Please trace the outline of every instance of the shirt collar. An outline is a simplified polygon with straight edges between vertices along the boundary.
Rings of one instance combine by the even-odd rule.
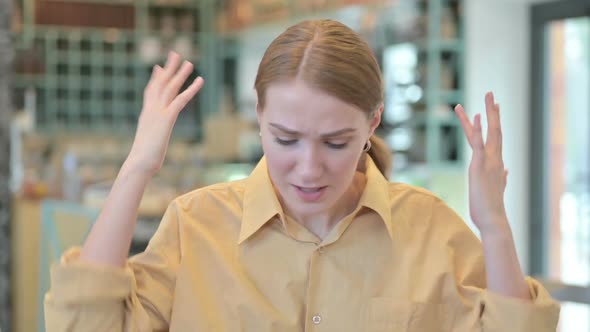
[[[384,176],[378,168],[370,156],[367,155],[366,162],[366,175],[367,181],[363,192],[359,201],[359,205],[370,209],[376,212],[380,217],[384,223],[387,229],[391,239],[393,239],[393,230],[390,194],[389,193],[390,183]]]
[[[272,184],[267,168],[266,158],[264,156],[247,179],[244,195],[243,212],[241,227],[238,242],[240,244],[250,237],[264,225],[278,214],[284,221],[283,211]],[[359,201],[359,206],[364,206],[376,212],[380,217],[384,223],[391,238],[393,238],[393,231],[391,223],[391,212],[389,194],[389,182],[381,173],[371,158],[367,156],[366,161],[366,173],[367,181],[363,192]]]
[[[283,212],[280,203],[277,197],[272,183],[268,174],[266,159],[267,158],[263,157],[247,179],[244,194],[243,211],[242,222],[238,242],[239,245],[248,238],[270,220],[278,214],[282,220]]]

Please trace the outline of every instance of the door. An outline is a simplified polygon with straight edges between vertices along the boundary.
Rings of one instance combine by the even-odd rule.
[[[562,309],[559,332],[590,332],[590,0],[563,0],[532,6],[532,87],[531,102],[533,109],[532,115],[531,160],[530,170],[531,178],[530,235],[531,273],[541,277],[554,296],[562,302]]]

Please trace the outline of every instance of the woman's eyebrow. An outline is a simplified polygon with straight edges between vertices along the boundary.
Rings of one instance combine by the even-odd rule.
[[[354,128],[344,128],[332,132],[321,134],[322,139],[323,138],[327,138],[339,136],[343,134],[354,132],[357,130]],[[286,127],[276,123],[269,123],[269,125],[286,133],[295,136],[300,135],[300,132],[297,131]]]
[[[354,128],[342,128],[344,129],[337,130],[333,132],[322,134],[321,135],[322,138],[329,138],[339,136],[343,134],[351,133],[356,131],[356,129]]]
[[[273,123],[269,123],[269,125],[286,133],[292,135],[297,135],[301,134],[299,132],[288,128],[279,124]]]

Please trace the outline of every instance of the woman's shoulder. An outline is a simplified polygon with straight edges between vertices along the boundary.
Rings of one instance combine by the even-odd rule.
[[[409,184],[405,183],[397,182],[389,182],[389,194],[392,199],[407,199],[415,201],[420,201],[427,202],[430,204],[435,200],[440,199],[437,195],[430,191],[424,188]]]
[[[441,246],[455,246],[457,239],[461,240],[472,241],[474,236],[471,230],[459,214],[442,199],[434,193],[424,188],[402,183],[390,183],[390,194],[392,201],[392,220],[397,220],[407,227],[406,230],[415,235],[407,237],[412,238],[420,237],[422,242],[428,241]]]
[[[411,223],[415,225],[422,224],[432,227],[441,224],[445,227],[452,223],[454,224],[461,219],[447,203],[436,194],[431,191],[424,188],[404,183],[389,183],[390,204],[392,208],[392,213],[400,213],[412,220]]]
[[[241,204],[243,198],[245,186],[245,179],[228,182],[222,182],[208,185],[192,190],[177,197],[173,202],[182,208],[189,208],[195,206],[202,206],[214,203],[221,206],[228,205]]]

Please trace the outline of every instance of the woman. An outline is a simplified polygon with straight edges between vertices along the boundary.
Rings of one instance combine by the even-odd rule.
[[[177,198],[168,208],[160,226],[145,252],[127,259],[139,202],[147,182],[161,168],[172,128],[180,110],[202,88],[203,80],[198,78],[178,96],[179,89],[194,67],[171,53],[164,68],[156,66],[144,94],[144,105],[133,145],[99,217],[82,248],[70,250],[52,271],[52,287],[46,298],[46,323],[49,331],[412,331],[555,331],[560,308],[537,282],[522,275],[503,203],[506,176],[502,160],[499,109],[491,94],[486,95],[486,112],[489,123],[487,139],[483,141],[479,114],[472,125],[460,105],[455,109],[474,153],[469,170],[470,213],[483,238],[481,243],[456,214],[439,199],[425,190],[386,181],[390,156],[373,134],[383,113],[383,89],[380,69],[369,47],[356,33],[334,20],[305,21],[290,28],[272,42],[261,61],[255,84],[258,99],[257,116],[265,155],[248,179],[205,187]]]

